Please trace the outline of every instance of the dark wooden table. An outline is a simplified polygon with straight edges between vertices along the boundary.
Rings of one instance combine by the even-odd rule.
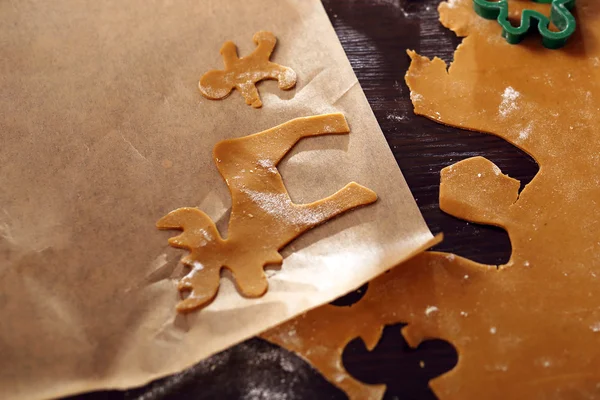
[[[324,5],[400,167],[432,232],[445,232],[445,241],[435,249],[455,253],[483,263],[499,264],[508,261],[511,248],[507,234],[501,229],[467,223],[442,213],[438,208],[439,170],[465,158],[483,154],[499,166],[502,171],[526,184],[532,179],[539,168],[530,157],[501,139],[487,135],[447,127],[414,115],[404,77],[409,64],[405,49],[413,49],[428,57],[437,56],[451,63],[454,50],[461,40],[438,23],[437,5],[440,0],[323,0]],[[291,353],[258,339],[251,339],[179,374],[156,381],[142,388],[123,392],[99,392],[77,397],[89,399],[257,399],[281,400],[304,399],[345,399],[345,395],[329,383],[306,363]],[[387,383],[386,399],[436,399],[427,386],[428,380],[452,368],[456,361],[456,353],[450,344],[439,341],[426,342],[417,351],[409,349],[400,334],[399,326],[386,327],[382,340],[373,352],[368,352],[360,340],[353,341],[345,350],[343,360],[346,367],[354,376],[367,383]],[[349,304],[361,296],[355,292],[337,304]]]

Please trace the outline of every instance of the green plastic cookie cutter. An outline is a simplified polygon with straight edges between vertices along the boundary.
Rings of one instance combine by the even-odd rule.
[[[538,20],[537,29],[542,37],[542,42],[544,46],[550,49],[557,49],[563,47],[566,43],[568,39],[576,30],[576,21],[571,11],[575,6],[576,0],[533,0],[533,2],[551,4],[551,10],[550,19],[544,15],[536,11],[528,9],[523,10],[521,18],[520,26],[516,27],[512,25],[508,18],[508,0],[499,0],[495,1],[487,0],[473,0],[475,12],[482,17],[488,19],[496,19],[503,29],[502,35],[510,44],[517,44],[523,40],[526,35],[536,29],[534,22],[532,25],[532,20]],[[548,30],[551,22],[561,31],[556,32]]]

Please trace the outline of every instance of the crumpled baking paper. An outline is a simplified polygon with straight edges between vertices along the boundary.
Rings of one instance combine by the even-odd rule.
[[[179,371],[211,355],[353,289],[435,242],[418,210],[319,0],[210,0],[50,1],[21,0],[0,2],[0,323],[0,386],[3,399],[25,399],[55,397],[98,389],[131,387]],[[225,235],[230,201],[228,190],[213,164],[211,150],[218,141],[259,132],[294,118],[343,111],[351,128],[350,135],[311,138],[300,142],[279,167],[294,202],[310,202],[329,195],[353,180],[377,192],[379,202],[347,213],[305,234],[285,249],[282,269],[269,271],[269,292],[260,299],[242,298],[225,272],[217,299],[204,310],[179,316],[174,309],[180,295],[175,285],[184,272],[179,260],[185,252],[168,247],[167,238],[177,233],[157,231],[156,220],[181,206],[198,206],[210,215]],[[225,40],[234,40],[242,57],[253,50],[252,35],[259,30],[271,30],[280,39],[272,60],[295,70],[299,77],[296,89],[282,92],[273,81],[258,85],[265,106],[259,110],[246,106],[238,92],[221,101],[204,100],[197,88],[198,80],[206,70],[224,67],[218,50]]]

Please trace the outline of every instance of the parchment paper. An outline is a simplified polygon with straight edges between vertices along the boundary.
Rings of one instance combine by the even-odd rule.
[[[345,293],[432,244],[434,239],[425,225],[323,9],[318,0],[235,0],[125,1],[0,1],[0,163],[0,397],[25,399],[60,396],[94,389],[131,387],[180,370],[223,349]],[[175,233],[155,230],[155,222],[169,211],[182,206],[198,206],[216,220],[224,235],[230,202],[228,191],[213,163],[210,151],[219,140],[253,134],[296,117],[342,111],[350,123],[351,135],[313,138],[301,142],[279,167],[294,202],[308,202],[327,196],[352,180],[373,189],[380,196],[377,204],[350,212],[302,236],[285,249],[283,269],[271,272],[268,295],[254,300],[241,298],[226,273],[216,301],[200,312],[178,316],[174,308],[179,296],[176,285],[183,272],[178,260],[185,252],[167,247],[167,238]],[[259,110],[246,106],[238,93],[220,102],[202,98],[196,86],[203,72],[224,66],[218,51],[225,40],[234,40],[243,56],[253,50],[252,35],[261,29],[274,31],[280,42],[272,60],[295,69],[299,79],[296,90],[281,92],[274,81],[259,85],[265,107]]]

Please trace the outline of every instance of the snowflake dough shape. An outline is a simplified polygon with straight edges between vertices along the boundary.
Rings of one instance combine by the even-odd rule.
[[[240,292],[247,297],[260,297],[266,292],[268,285],[264,270],[266,264],[282,264],[282,257],[278,250],[306,231],[338,215],[357,207],[375,202],[378,197],[373,191],[353,182],[327,198],[308,204],[297,205],[292,202],[276,166],[298,141],[305,137],[333,134],[349,134],[349,128],[344,116],[338,113],[296,119],[262,132],[244,137],[220,141],[215,147],[213,153],[217,168],[229,187],[232,200],[232,206],[227,239],[222,238],[211,218],[197,208],[181,208],[173,211],[158,221],[158,229],[182,229],[183,233],[168,240],[171,246],[191,250],[190,254],[182,258],[182,262],[190,267],[192,271],[179,282],[179,291],[191,291],[190,295],[178,304],[177,309],[182,312],[199,308],[212,300],[218,291],[221,268],[227,268],[232,272]]]
[[[220,50],[225,66],[225,70],[211,70],[204,74],[199,82],[199,90],[206,98],[215,100],[222,99],[228,96],[234,88],[240,91],[247,104],[255,108],[263,107],[256,85],[258,82],[266,79],[277,80],[280,88],[287,91],[296,85],[296,73],[290,68],[274,63],[269,60],[276,44],[277,40],[273,33],[266,31],[259,31],[253,36],[253,40],[257,47],[249,56],[239,58],[235,44],[230,41],[226,42]]]

